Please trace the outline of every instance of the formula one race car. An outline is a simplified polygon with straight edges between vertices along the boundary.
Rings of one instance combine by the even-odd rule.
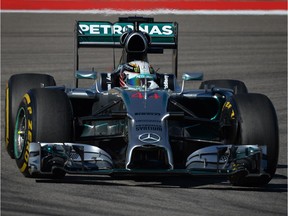
[[[277,116],[271,101],[262,94],[249,93],[244,83],[237,80],[213,80],[203,81],[198,89],[191,90],[185,89],[185,83],[195,80],[202,80],[202,73],[182,73],[182,85],[177,83],[178,24],[173,22],[154,22],[154,18],[136,17],[122,17],[115,23],[100,21],[77,21],[75,25],[75,85],[72,89],[64,86],[56,86],[54,78],[45,74],[19,74],[11,76],[8,82],[6,92],[6,147],[10,156],[15,159],[20,171],[27,177],[35,177],[43,175],[53,177],[64,177],[66,173],[71,174],[139,175],[226,175],[233,185],[258,186],[269,183],[276,170],[279,145]],[[119,66],[107,73],[79,70],[79,49],[84,47],[123,48]],[[172,73],[166,74],[155,71],[148,61],[149,53],[162,54],[164,49],[172,49]],[[78,83],[79,79],[90,79],[94,82],[91,88],[80,88]]]

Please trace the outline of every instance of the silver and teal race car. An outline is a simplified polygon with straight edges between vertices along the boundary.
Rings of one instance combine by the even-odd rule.
[[[6,125],[5,129],[6,147],[10,156],[15,159],[21,173],[28,177],[44,176],[54,178],[63,177],[67,174],[124,175],[187,175],[227,176],[233,185],[250,186],[260,186],[268,183],[276,172],[279,145],[277,117],[273,105],[266,95],[249,93],[244,83],[237,80],[210,80],[202,81],[198,89],[186,89],[187,83],[203,79],[203,73],[183,73],[179,80],[177,68],[178,54],[178,24],[174,22],[155,22],[153,18],[139,17],[121,17],[114,23],[99,21],[75,21],[75,87],[57,86],[53,77],[45,74],[13,74],[7,83],[6,94]],[[79,68],[80,48],[102,48],[123,49],[119,65],[109,72],[84,71]],[[158,73],[149,63],[150,54],[161,54],[166,49],[172,49],[172,73]],[[79,87],[79,81],[83,79],[91,80],[92,86],[87,88]]]

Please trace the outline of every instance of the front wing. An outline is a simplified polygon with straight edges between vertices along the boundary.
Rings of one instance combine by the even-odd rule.
[[[40,143],[32,142],[29,147],[29,155],[28,166],[31,175],[38,174],[51,174],[55,173],[59,170],[69,174],[102,174],[106,175],[113,174],[149,174],[156,175],[169,174],[174,175],[179,174],[202,175],[232,175],[238,173],[244,173],[248,176],[256,176],[267,175],[264,170],[267,168],[266,147],[254,145],[216,145],[200,149],[192,153],[186,160],[186,165],[184,169],[141,169],[115,168],[112,158],[108,153],[98,147],[85,144],[73,143]]]

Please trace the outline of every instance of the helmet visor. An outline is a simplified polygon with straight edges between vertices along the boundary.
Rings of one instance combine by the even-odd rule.
[[[140,87],[144,85],[145,83],[145,77],[148,80],[153,80],[154,78],[154,76],[150,74],[142,74],[131,72],[129,72],[125,71],[126,78],[125,80],[127,85],[133,87]]]

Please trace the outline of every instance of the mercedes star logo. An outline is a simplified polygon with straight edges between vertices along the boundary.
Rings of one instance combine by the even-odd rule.
[[[154,133],[144,133],[140,135],[139,135],[138,139],[142,142],[147,143],[154,143],[159,142],[161,138],[160,137],[160,136]]]

